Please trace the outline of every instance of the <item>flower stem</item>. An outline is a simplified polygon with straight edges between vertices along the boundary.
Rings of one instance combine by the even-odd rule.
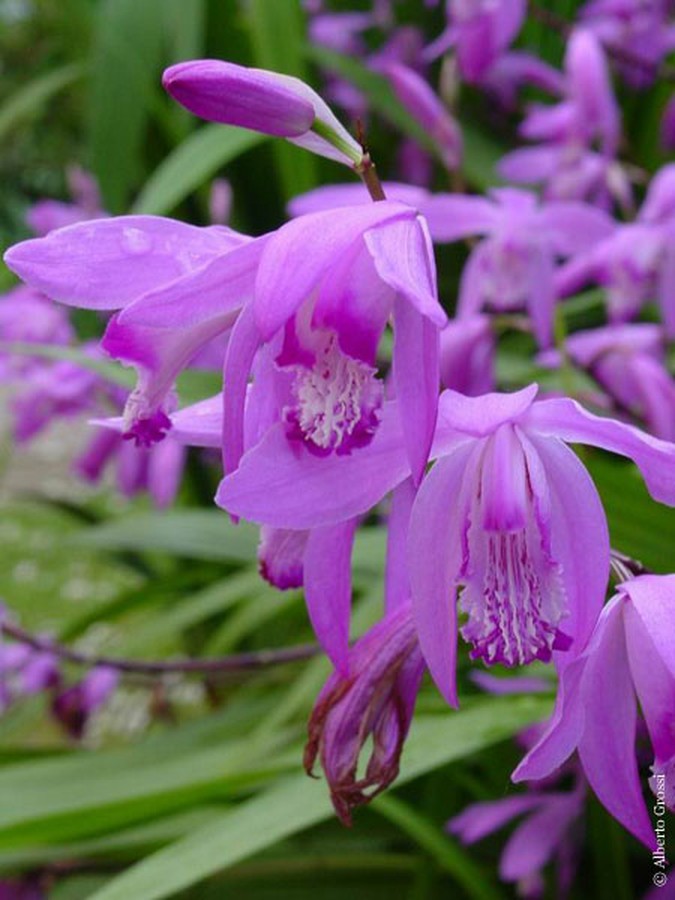
[[[74,664],[91,667],[96,666],[105,666],[125,672],[157,676],[171,673],[208,674],[253,670],[269,666],[308,659],[320,652],[317,644],[305,644],[282,648],[247,652],[221,657],[197,659],[155,661],[101,656],[77,651],[50,639],[37,636],[12,623],[5,621],[0,624],[0,630],[4,635],[29,646],[38,651],[49,653]]]
[[[361,161],[353,168],[362,180],[374,202],[382,201],[387,199],[381,183],[377,174],[375,166],[368,151],[365,151]]]

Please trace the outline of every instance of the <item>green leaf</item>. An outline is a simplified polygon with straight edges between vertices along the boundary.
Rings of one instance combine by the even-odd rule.
[[[169,53],[171,61],[193,59],[198,58],[202,53],[206,28],[206,0],[163,0],[162,11],[166,21],[169,40]]]
[[[250,561],[255,559],[258,537],[257,528],[246,523],[232,524],[225,512],[216,510],[182,510],[153,513],[135,514],[98,526],[82,529],[72,539],[77,546],[92,547],[115,552],[125,550],[132,550],[138,552],[159,551],[195,559],[219,561]]]
[[[640,561],[649,569],[656,572],[665,573],[672,571],[673,555],[673,535],[675,531],[675,509],[659,504],[651,498],[636,467],[629,462],[616,459],[596,451],[581,451],[582,461],[589,470],[599,492],[607,515],[612,547]]]
[[[163,0],[102,0],[98,8],[95,31],[90,99],[89,139],[92,165],[100,186],[106,208],[115,213],[125,212],[133,189],[143,175],[145,145],[144,139],[151,112],[159,109],[162,102],[160,80],[163,21],[161,13]]]
[[[373,804],[373,809],[398,826],[424,849],[434,860],[440,869],[453,875],[458,883],[462,885],[467,895],[480,900],[499,900],[504,896],[486,875],[481,867],[475,863],[470,855],[440,829],[437,824],[421,815],[408,805],[393,796],[380,796]]]
[[[45,74],[34,79],[13,93],[9,99],[0,107],[0,140],[6,140],[8,134],[16,130],[26,120],[39,115],[45,104],[61,91],[70,86],[83,76],[86,70],[82,64],[76,63],[53,69]]]
[[[331,816],[332,810],[325,783],[313,781],[302,775],[281,779],[277,784],[223,815],[221,819],[152,855],[113,880],[92,896],[91,900],[157,900],[171,895],[281,840]],[[407,744],[398,783],[402,784],[440,766],[473,753],[492,743],[506,738],[547,714],[551,706],[539,697],[486,698],[461,711],[416,719]]]
[[[257,67],[294,76],[307,81],[303,44],[305,35],[305,22],[299,0],[286,0],[272,3],[267,0],[249,0],[244,9],[252,44],[254,60]],[[312,189],[317,183],[316,160],[311,153],[289,144],[283,140],[276,140],[272,145],[285,199]]]
[[[235,127],[217,124],[210,124],[198,129],[170,153],[147,181],[133,207],[135,213],[162,215],[169,213],[196,189],[213,177],[221,168],[244,152],[268,139],[267,136]]]
[[[294,766],[299,752],[280,753],[286,737],[277,733],[260,742],[242,735],[269,707],[269,703],[254,703],[249,696],[246,703],[231,704],[226,713],[181,729],[156,735],[135,746],[117,750],[73,753],[64,758],[10,765],[0,769],[0,793],[4,800],[0,813],[0,849],[14,849],[44,841],[55,842],[94,836],[137,821],[150,820],[165,812],[192,806],[198,801],[220,799],[266,780],[275,772],[285,771]]]

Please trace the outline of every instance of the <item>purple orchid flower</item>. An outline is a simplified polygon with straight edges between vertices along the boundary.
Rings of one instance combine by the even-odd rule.
[[[67,171],[67,181],[73,202],[69,203],[47,199],[37,201],[28,211],[26,221],[32,232],[38,236],[44,236],[53,230],[93,218],[100,218],[106,215],[103,209],[97,183],[91,175],[78,167],[74,166]]]
[[[644,202],[634,222],[617,226],[614,233],[567,263],[556,276],[556,291],[560,297],[577,292],[588,282],[595,282],[606,288],[609,318],[615,322],[622,322],[635,316],[645,302],[655,297],[659,303],[666,334],[670,337],[675,336],[675,164],[669,164],[661,169],[652,179]]]
[[[53,299],[82,308],[122,310],[109,321],[102,345],[109,354],[138,368],[139,385],[130,397],[125,411],[126,431],[143,446],[161,439],[170,425],[165,407],[177,375],[210,340],[228,331],[253,288],[256,266],[265,239],[254,240],[222,226],[197,227],[154,216],[126,216],[85,222],[54,231],[43,238],[26,241],[11,247],[4,257],[9,267],[27,282]],[[189,321],[175,321],[181,298],[190,308]]]
[[[582,776],[573,791],[534,791],[493,801],[474,803],[448,822],[446,828],[452,834],[458,836],[463,844],[473,844],[503,827],[518,817],[526,816],[513,832],[501,854],[499,868],[499,878],[506,882],[516,882],[519,896],[534,899],[543,896],[544,883],[541,870],[554,859],[557,863],[559,896],[564,896],[570,886],[573,868],[571,860],[576,854],[575,832],[584,809],[585,787]]]
[[[102,381],[98,374],[69,360],[58,360],[32,369],[24,378],[17,393],[12,398],[10,404],[14,421],[14,437],[18,443],[30,441],[56,419],[80,415],[86,412],[93,413],[96,409],[96,391]]]
[[[588,371],[622,410],[644,421],[652,433],[665,440],[675,441],[675,383],[665,364],[665,344],[662,328],[649,323],[627,325],[613,325],[577,333],[568,337],[565,343],[566,352],[575,364]],[[548,355],[539,360],[545,365],[553,361]]]
[[[620,112],[612,91],[606,62],[601,46],[592,33],[583,29],[576,29],[570,37],[565,58],[565,82],[562,102],[552,106],[534,105],[521,126],[521,133],[526,139],[543,142],[539,146],[518,149],[504,156],[498,166],[499,175],[510,180],[527,183],[545,183],[545,196],[550,199],[590,199],[598,205],[609,206],[614,196],[624,205],[630,206],[631,197],[630,186],[623,171],[615,159],[621,133]]]
[[[404,605],[388,615],[357,641],[349,653],[348,676],[336,672],[329,678],[316,701],[308,726],[309,737],[304,756],[305,768],[310,775],[318,755],[329,784],[333,805],[343,824],[350,825],[352,809],[370,801],[394,781],[398,774],[400,756],[412,719],[416,699],[425,667],[416,637],[409,605]],[[360,753],[369,737],[374,743],[364,776],[356,776]]]
[[[514,394],[490,394],[472,399],[448,390],[441,395],[438,425],[431,456],[440,460],[423,482],[413,506],[409,539],[409,564],[417,629],[424,656],[437,685],[450,704],[457,705],[455,678],[457,619],[455,604],[458,587],[463,586],[461,604],[468,617],[461,634],[474,647],[472,655],[492,664],[521,665],[534,660],[554,659],[560,668],[584,650],[602,605],[609,571],[609,545],[605,515],[595,487],[577,458],[563,441],[584,442],[634,459],[655,499],[675,505],[675,447],[623,423],[593,416],[569,398],[534,401],[537,388],[533,385]],[[232,514],[279,528],[309,529],[347,521],[364,514],[410,474],[400,420],[386,416],[371,443],[357,454],[319,459],[309,455],[301,460],[278,427],[270,429],[259,446],[245,454],[237,471],[227,476],[220,485],[217,502]]]
[[[410,601],[410,587],[405,552],[405,545],[412,504],[416,492],[409,478],[394,491],[389,515],[384,594],[385,616],[357,641],[348,653],[345,667],[332,674],[318,696],[308,724],[308,739],[304,759],[306,771],[311,774],[317,755],[328,781],[335,810],[344,824],[350,825],[352,809],[369,802],[396,779],[404,743],[411,723],[418,691],[426,668],[416,636]],[[357,776],[360,752],[371,737],[372,750],[364,775]]]
[[[454,46],[456,52],[460,71],[464,79],[469,82],[479,82],[517,35],[525,18],[526,0],[460,0],[447,0],[448,27],[425,51],[425,58],[433,59]]]
[[[0,296],[0,340],[4,343],[26,343],[64,345],[70,344],[74,336],[74,332],[65,312],[52,304],[45,296],[27,286],[20,285]],[[33,356],[1,351],[0,356],[0,380],[10,382],[23,378],[29,371],[46,365],[43,357]]]
[[[413,209],[389,201],[342,210],[339,218],[332,213],[316,213],[293,221],[271,236],[261,259],[254,298],[234,327],[226,361],[223,426],[225,471],[233,472],[243,452],[262,455],[273,468],[277,461],[268,455],[268,435],[275,432],[305,467],[322,466],[329,458],[358,455],[374,440],[387,419],[394,417],[407,424],[405,444],[413,476],[418,482],[426,464],[435,422],[438,385],[439,327],[446,319],[436,299],[433,258],[423,222]],[[341,673],[347,668],[348,622],[351,597],[350,558],[357,516],[344,522],[316,528],[282,546],[296,548],[301,555],[306,601],[316,635]],[[385,386],[377,376],[376,351],[386,324],[392,314],[394,322],[393,383],[397,399],[385,399]],[[271,561],[279,546],[266,541],[261,552],[263,569],[274,576]],[[301,560],[292,558],[285,565],[297,574]],[[248,370],[254,375],[249,389]]]
[[[435,422],[438,378],[438,330],[447,320],[436,298],[435,265],[424,222],[413,209],[389,200],[368,206],[341,209],[340,217],[331,212],[313,214],[294,220],[268,237],[257,274],[254,298],[234,327],[225,364],[224,453],[226,471],[234,471],[244,446],[244,408],[248,375],[253,365],[254,380],[246,410],[247,446],[258,445],[267,431],[277,423],[296,452],[321,458],[331,454],[344,455],[371,442],[385,413],[384,390],[376,371],[376,349],[390,315],[394,318],[394,379],[398,408],[408,423],[407,446],[415,476],[419,479],[427,459]],[[417,364],[420,354],[427,360],[422,372]]]
[[[100,665],[92,668],[81,681],[55,694],[52,701],[51,708],[54,716],[72,737],[79,739],[83,736],[88,721],[93,713],[104,705],[117,688],[119,681],[119,672],[107,666]]]
[[[246,128],[286,139],[313,152],[350,166],[358,165],[363,157],[363,150],[340,123],[327,105],[308,85],[294,77],[264,70],[248,68],[220,60],[196,60],[177,64],[164,71],[163,84],[172,97],[196,115],[205,119]]]
[[[383,67],[383,71],[390,81],[398,98],[420,124],[439,150],[440,157],[445,167],[452,171],[457,169],[461,163],[463,149],[461,129],[459,125],[423,77],[412,69],[399,63],[391,63]]]
[[[186,446],[169,434],[160,442],[149,447],[140,447],[125,439],[116,431],[107,427],[99,429],[83,452],[77,457],[73,464],[74,471],[81,478],[91,483],[98,483],[109,464],[115,464],[116,486],[122,496],[128,498],[147,491],[157,509],[164,509],[172,505],[180,488],[186,461]]]
[[[666,55],[675,48],[675,27],[669,20],[670,4],[665,0],[591,0],[580,10],[580,22],[594,33],[610,53],[615,53],[618,70],[629,84],[637,88],[645,88],[655,81],[660,65]]]
[[[477,234],[487,236],[474,249],[462,273],[457,313],[459,320],[475,315],[485,305],[500,311],[528,310],[537,341],[543,348],[551,344],[553,333],[555,259],[574,255],[611,234],[614,228],[614,222],[601,211],[581,203],[550,202],[539,207],[534,193],[508,188],[491,190],[489,197],[443,194],[433,195],[421,204],[434,242],[444,243]]]
[[[442,386],[470,396],[476,396],[493,391],[495,387],[495,360],[496,338],[490,318],[481,314],[461,319],[455,319],[449,322],[441,332],[440,373]]]
[[[629,831],[654,851],[658,850],[655,835],[643,798],[635,755],[637,712],[636,697],[640,703],[655,756],[651,785],[664,815],[666,809],[675,810],[675,738],[672,727],[675,704],[675,661],[673,654],[675,576],[644,575],[619,585],[616,594],[603,610],[587,649],[563,671],[556,707],[546,732],[518,766],[512,777],[516,781],[542,779],[555,770],[577,749],[585,775],[598,798],[612,815]]]

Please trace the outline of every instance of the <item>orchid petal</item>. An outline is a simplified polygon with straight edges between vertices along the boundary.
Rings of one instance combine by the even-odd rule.
[[[402,607],[410,598],[410,589],[406,553],[409,525],[412,506],[416,493],[412,479],[408,478],[395,488],[392,495],[391,506],[387,524],[387,543],[385,577],[385,610],[387,614]]]
[[[365,185],[361,182],[344,184],[326,185],[294,197],[287,205],[288,216],[296,217],[332,209],[361,205],[371,205],[373,201]],[[432,195],[424,188],[404,183],[392,182],[383,182],[382,187],[388,199],[419,209]]]
[[[263,525],[260,530],[260,541],[258,551],[259,570],[262,577],[271,584],[281,590],[301,587],[304,582],[304,557],[310,532],[271,528]]]
[[[660,502],[675,506],[675,445],[658,439],[632,426],[616,420],[598,417],[588,412],[576,402],[567,398],[553,398],[540,401],[532,406],[526,414],[527,425],[544,434],[551,434],[570,442],[577,442],[599,447],[632,459],[640,470],[651,495]]]
[[[664,255],[659,272],[657,293],[665,332],[668,339],[675,339],[675,234],[671,233],[665,243]]]
[[[578,202],[561,202],[546,203],[539,214],[539,218],[548,229],[553,246],[557,253],[566,256],[577,254],[586,250],[592,245],[610,236],[617,226],[614,220],[605,212],[595,207]]]
[[[447,823],[446,828],[452,834],[457,835],[464,844],[471,844],[478,841],[501,828],[518,816],[537,808],[547,801],[546,795],[532,792],[502,798],[495,801],[485,801],[472,804],[461,813],[453,818]]]
[[[408,550],[408,562],[413,601],[413,610],[422,651],[433,678],[440,692],[451,706],[458,707],[456,679],[457,639],[457,612],[456,581],[461,565],[461,536],[466,509],[459,498],[463,484],[468,483],[467,470],[475,444],[471,442],[458,448],[434,467],[424,480],[414,504],[411,516]]]
[[[256,284],[255,318],[264,340],[269,340],[310,296],[340,257],[367,229],[391,219],[414,217],[414,212],[408,207],[389,200],[369,205],[346,208],[337,216],[331,211],[316,213],[293,220],[280,228],[270,239],[261,258]],[[288,266],[290,258],[295,262]]]
[[[315,118],[313,104],[292,89],[287,80],[272,72],[244,67],[222,60],[198,60],[179,63],[165,70],[162,81],[164,88],[181,104],[200,118],[250,129],[275,136],[290,137],[301,135],[311,128]]]
[[[351,599],[351,554],[357,521],[353,519],[344,523],[313,529],[309,534],[304,559],[304,575],[305,597],[312,626],[319,642],[339,673],[344,676],[349,675],[349,626]]]
[[[128,326],[149,326],[160,329],[191,329],[200,328],[210,321],[218,320],[243,304],[252,295],[257,267],[268,238],[264,236],[236,247],[212,260],[199,269],[141,296],[119,313],[118,322]]]
[[[624,635],[623,609],[624,601],[619,597],[616,602],[609,604],[598,625],[600,636],[595,652],[589,654],[584,678],[586,711],[584,731],[579,742],[579,755],[587,778],[598,798],[612,815],[630,832],[652,850],[656,849],[654,834],[644,802],[635,756],[637,706],[628,661]]]
[[[497,172],[504,179],[522,183],[535,183],[547,180],[555,173],[560,164],[561,150],[557,144],[520,148],[507,154],[500,159],[496,166]]]
[[[530,266],[530,288],[528,292],[527,307],[532,325],[533,332],[539,346],[543,349],[550,346],[553,340],[553,326],[555,301],[554,282],[554,262],[550,253],[544,248],[538,248],[534,254]]]
[[[594,483],[574,452],[559,440],[542,438],[528,430],[527,436],[538,457],[544,472],[538,475],[531,453],[527,454],[528,470],[536,498],[539,492],[535,481],[545,481],[551,502],[550,521],[551,555],[562,565],[562,577],[568,604],[568,616],[560,622],[561,630],[572,638],[572,644],[568,650],[557,654],[556,662],[562,666],[573,656],[583,651],[590,638],[603,605],[609,573],[610,553],[609,537],[605,513]],[[522,443],[527,453],[527,441]]]
[[[253,304],[247,304],[241,312],[233,328],[225,359],[223,373],[225,388],[223,394],[223,423],[222,442],[223,464],[225,473],[235,472],[244,451],[244,422],[247,388],[249,376],[255,356],[260,346],[261,340],[254,318]]]
[[[657,761],[667,760],[675,755],[675,732],[672,726],[675,703],[675,652],[672,639],[675,627],[674,599],[675,595],[675,575],[663,576],[646,575],[633,579],[620,586],[620,590],[628,594],[631,602],[625,605],[626,640],[631,672]]]
[[[420,208],[427,221],[432,239],[438,243],[449,243],[470,236],[487,234],[497,227],[501,214],[493,202],[483,197],[458,194],[434,194],[424,201]]]
[[[436,273],[433,251],[426,224],[421,216],[411,219],[403,219],[372,228],[364,233],[365,243],[374,261],[376,269],[383,281],[408,300],[417,311],[439,327],[443,327],[448,319],[437,299]]]
[[[495,242],[489,238],[476,245],[470,254],[461,272],[456,316],[459,321],[470,319],[479,314],[486,300],[485,293],[486,273],[489,269],[489,265]]]
[[[150,216],[122,216],[86,221],[54,231],[42,238],[22,242],[9,249],[5,256],[6,264],[21,278],[51,298],[69,305],[95,309],[114,309],[124,307],[149,291],[169,284],[229,251],[247,239],[221,226],[201,228],[165,218]]]
[[[553,856],[572,820],[580,811],[580,802],[575,794],[545,797],[540,809],[518,826],[506,844],[500,860],[499,872],[500,878],[506,881],[518,881],[538,872]]]
[[[225,478],[219,486],[216,502],[231,513],[255,521],[283,528],[311,528],[342,521],[367,512],[410,473],[397,406],[390,402],[385,404],[382,420],[371,443],[347,455],[332,454],[326,457],[319,457],[289,441],[282,422],[273,427],[258,445],[245,453],[237,470]]]
[[[620,590],[628,594],[631,600],[629,607],[634,611],[630,614],[639,618],[643,627],[656,648],[659,656],[665,663],[672,677],[675,677],[675,644],[672,638],[675,633],[675,575],[642,575],[621,585]]]
[[[438,395],[440,379],[439,362],[440,342],[438,329],[426,319],[421,316],[398,296],[394,305],[394,335],[395,339],[393,355],[394,376],[407,453],[415,483],[419,484],[428,460],[436,423]]]
[[[148,462],[147,481],[147,488],[157,508],[164,509],[171,505],[176,496],[180,486],[186,459],[186,447],[171,437],[160,442],[150,450]]]
[[[414,70],[398,62],[394,62],[383,65],[383,72],[389,79],[399,100],[421,125],[428,134],[440,152],[444,165],[449,169],[457,168],[461,161],[463,146],[461,129],[444,104],[432,89],[426,80]]]
[[[179,410],[171,415],[171,439],[192,446],[212,448],[220,448],[222,443],[223,419],[222,409],[223,405],[222,394],[215,396]]]
[[[578,745],[584,726],[585,714],[584,675],[586,663],[586,654],[573,660],[561,673],[554,710],[543,734],[522,760],[511,775],[511,780],[516,783],[526,780],[539,780],[548,776],[559,768],[569,757]]]
[[[453,428],[460,432],[477,437],[484,437],[494,432],[500,425],[518,420],[530,410],[538,391],[538,385],[532,384],[516,392],[510,393],[491,393],[476,397],[468,397],[451,390],[444,390],[439,399],[439,421],[446,429]]]

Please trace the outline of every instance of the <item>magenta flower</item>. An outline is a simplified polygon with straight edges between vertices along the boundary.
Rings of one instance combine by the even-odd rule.
[[[663,818],[666,809],[675,810],[675,737],[672,726],[675,703],[675,663],[672,638],[675,626],[675,576],[644,575],[619,585],[616,594],[603,610],[587,648],[562,674],[556,708],[545,733],[525,757],[512,776],[515,781],[538,779],[548,776],[577,749],[584,772],[592,788],[607,810],[636,837],[653,850],[658,850],[654,830],[644,802],[635,755],[635,747],[638,699],[647,726],[655,757],[651,785],[661,812],[656,818]]]
[[[590,0],[580,11],[581,21],[585,27],[592,31],[608,50],[616,54],[616,62],[619,70],[628,83],[637,88],[647,87],[656,79],[659,66],[667,54],[675,48],[675,27],[668,19],[670,4],[665,0]]]
[[[20,285],[0,296],[0,341],[8,343],[28,343],[62,345],[68,345],[75,336],[66,312],[56,307],[43,295],[27,286]],[[24,377],[30,370],[46,366],[44,358],[2,351],[0,355],[0,381],[12,381]]]
[[[588,283],[597,283],[606,288],[609,318],[616,323],[633,318],[647,301],[656,298],[659,303],[663,322],[668,337],[675,335],[675,164],[669,164],[661,169],[652,179],[644,202],[634,222],[618,225],[614,233],[566,264],[556,276],[556,291],[560,297],[575,293]]]
[[[81,415],[86,412],[92,413],[97,410],[96,395],[101,383],[100,375],[69,360],[58,360],[33,367],[23,378],[10,402],[14,425],[14,436],[17,442],[22,443],[32,439],[56,419]],[[88,348],[94,356],[93,348]]]
[[[164,88],[180,103],[196,115],[207,120],[238,126],[284,138],[315,153],[352,166],[359,163],[363,156],[363,150],[340,123],[326,104],[308,85],[296,78],[269,71],[243,67],[232,63],[218,60],[198,60],[175,64],[165,71],[163,78]]]
[[[522,0],[453,0],[447,0],[448,27],[425,51],[426,58],[432,59],[454,47],[457,54],[460,72],[467,82],[480,82],[490,68],[518,34],[525,16],[526,3]]]
[[[169,507],[175,499],[181,484],[186,460],[186,447],[170,434],[163,440],[149,447],[141,447],[123,438],[121,434],[108,428],[100,428],[90,440],[85,450],[74,460],[73,469],[78,476],[91,483],[98,482],[109,465],[114,465],[116,486],[121,495],[128,498],[147,491],[156,507],[162,509]]]
[[[29,210],[26,217],[27,224],[36,235],[43,236],[55,229],[93,218],[100,218],[107,215],[102,208],[101,199],[95,179],[88,173],[77,167],[72,167],[67,172],[67,181],[73,201],[70,203],[47,199],[37,201]]]
[[[51,704],[52,714],[72,737],[78,739],[83,736],[87,723],[94,712],[104,705],[117,688],[119,681],[119,672],[107,666],[94,666],[79,682],[55,694]]]
[[[608,574],[609,552],[606,521],[597,492],[579,460],[563,445],[563,440],[590,443],[634,458],[655,498],[671,503],[675,502],[675,448],[620,423],[591,416],[571,400],[556,399],[534,402],[533,387],[508,396],[493,394],[471,399],[446,391],[439,415],[465,438],[440,453],[441,458],[421,487],[412,511],[409,545],[410,573],[419,637],[428,665],[442,693],[451,704],[456,704],[455,670],[457,624],[456,601],[460,586],[459,604],[467,618],[459,633],[472,645],[471,656],[488,664],[523,665],[536,659],[564,664],[585,648],[603,601]]]
[[[554,274],[556,259],[577,254],[611,234],[614,227],[612,220],[599,210],[581,203],[554,202],[539,206],[533,193],[509,188],[491,190],[489,197],[443,194],[431,195],[421,206],[429,225],[433,240],[440,243],[453,241],[476,234],[486,236],[472,251],[462,274],[457,313],[459,320],[475,315],[484,305],[499,311],[528,310],[537,342],[543,347],[549,345],[553,336]]]
[[[425,659],[442,694],[456,706],[455,666],[458,623],[456,600],[461,586],[461,607],[468,617],[461,634],[473,647],[473,657],[513,666],[553,658],[560,667],[584,650],[602,605],[609,571],[609,546],[606,521],[599,497],[584,467],[563,441],[584,442],[634,459],[655,499],[675,504],[675,447],[623,423],[594,416],[569,399],[535,400],[535,385],[514,394],[468,398],[448,390],[441,395],[438,425],[431,456],[441,459],[422,483],[413,506],[409,540],[409,564],[417,629]],[[388,416],[367,448],[349,456],[300,459],[278,431],[270,430],[264,441],[266,453],[246,453],[238,470],[225,478],[219,489],[218,502],[231,513],[279,528],[307,529],[347,521],[368,512],[383,496],[410,475],[400,423]]]
[[[442,386],[470,396],[475,396],[493,391],[495,387],[495,360],[496,338],[490,318],[482,314],[461,319],[451,320],[441,332],[440,373]]]
[[[224,454],[226,472],[235,470],[244,447],[244,420],[249,434],[249,453],[266,454],[264,435],[275,428],[303,458],[348,454],[371,443],[388,408],[376,367],[376,349],[389,317],[393,315],[395,340],[393,379],[397,396],[396,407],[408,424],[407,446],[415,476],[419,479],[426,461],[435,423],[438,382],[438,332],[446,317],[436,299],[435,266],[425,224],[413,209],[389,200],[375,204],[310,215],[292,221],[268,237],[257,274],[253,301],[234,327],[225,365]],[[255,375],[244,419],[243,415],[249,370]],[[425,358],[425,367],[418,366],[418,359]]]
[[[661,327],[648,323],[617,325],[575,333],[566,339],[566,351],[574,363],[588,371],[614,401],[620,410],[644,421],[650,431],[664,440],[675,441],[675,383],[666,366],[664,337]]]
[[[518,149],[504,156],[498,166],[498,173],[506,179],[526,183],[546,183],[545,196],[550,199],[586,199],[603,206],[608,206],[612,197],[617,197],[623,205],[629,206],[631,198],[630,186],[625,175],[615,159],[620,137],[620,112],[613,94],[603,50],[593,34],[578,28],[570,37],[565,58],[565,82],[562,101],[552,106],[534,105],[521,126],[521,133],[526,139],[542,142],[538,146]]]
[[[85,222],[58,230],[41,239],[27,241],[10,248],[5,257],[8,266],[33,287],[66,304],[85,308],[123,310],[110,320],[101,346],[111,355],[138,368],[139,385],[129,398],[125,415],[126,429],[142,446],[162,438],[169,425],[165,407],[177,375],[210,340],[228,331],[250,293],[263,240],[254,241],[222,226],[197,227],[153,216],[126,216]]]
[[[466,844],[474,844],[523,815],[523,820],[512,833],[501,854],[499,866],[499,878],[506,882],[516,882],[519,897],[536,897],[543,896],[544,881],[541,871],[552,860],[557,861],[559,895],[563,897],[571,882],[570,860],[577,852],[574,832],[584,808],[585,788],[582,778],[580,784],[572,791],[534,791],[497,800],[474,803],[447,823],[447,830]]]
[[[369,802],[395,780],[398,774],[401,753],[412,719],[416,699],[425,667],[417,641],[409,605],[404,604],[394,610],[357,641],[349,653],[348,674],[335,673],[329,678],[318,697],[308,724],[309,735],[304,758],[305,768],[310,775],[318,756],[330,787],[332,804],[343,824],[350,825],[352,809]],[[371,754],[363,776],[356,775],[361,750],[369,739],[373,739]]]

